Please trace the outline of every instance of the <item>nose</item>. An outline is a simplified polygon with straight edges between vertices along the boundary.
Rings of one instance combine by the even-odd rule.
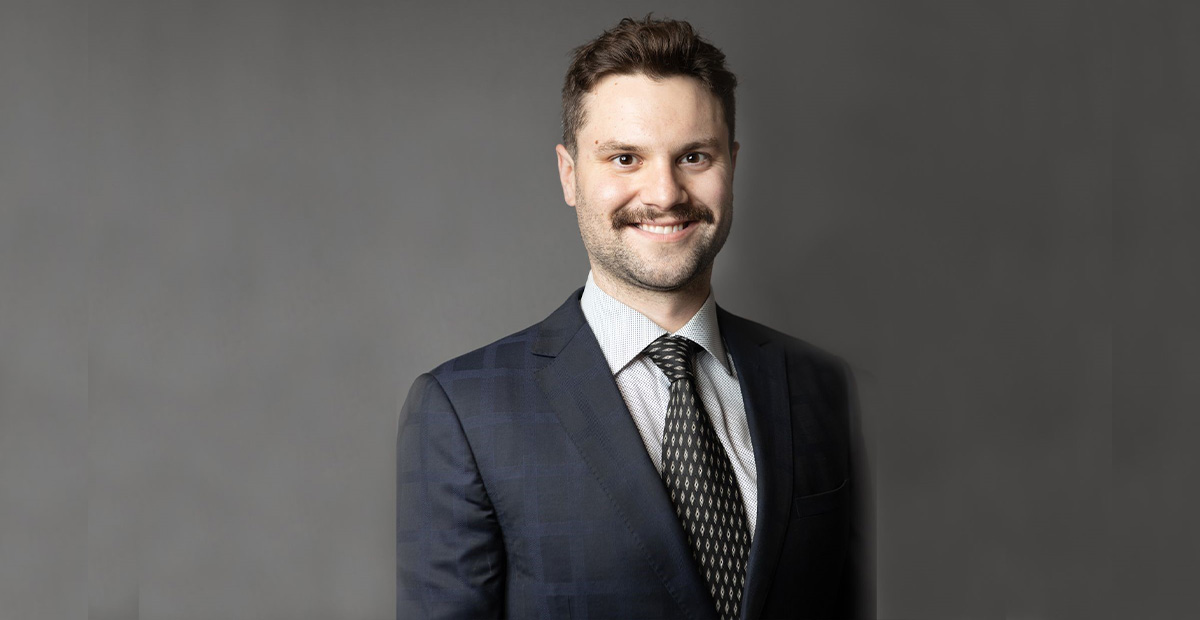
[[[669,210],[677,205],[685,203],[688,198],[686,190],[678,177],[679,171],[669,163],[660,163],[644,170],[645,176],[640,198],[643,204],[663,210]]]

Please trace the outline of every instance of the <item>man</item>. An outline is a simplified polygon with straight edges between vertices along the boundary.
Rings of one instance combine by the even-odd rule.
[[[724,55],[683,22],[628,19],[576,51],[563,88],[564,140],[556,149],[564,200],[575,209],[591,268],[586,284],[543,322],[445,364],[416,380],[403,409],[398,442],[398,618],[861,618],[872,605],[863,524],[865,488],[858,431],[851,419],[851,392],[842,364],[827,353],[719,309],[709,289],[713,262],[731,229],[733,177],[739,145],[733,141],[735,77],[724,66]]]

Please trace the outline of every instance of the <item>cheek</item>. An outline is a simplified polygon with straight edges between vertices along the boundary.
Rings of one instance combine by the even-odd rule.
[[[628,202],[635,193],[629,180],[621,178],[610,178],[598,177],[589,180],[585,185],[581,186],[581,190],[585,192],[588,200],[599,209],[606,211],[615,211]]]
[[[722,179],[698,179],[687,188],[689,193],[694,200],[714,209],[730,203],[732,199],[732,187]]]
[[[611,206],[615,203],[619,202],[626,193],[620,186],[610,184],[606,184],[596,189],[596,198],[604,204]]]

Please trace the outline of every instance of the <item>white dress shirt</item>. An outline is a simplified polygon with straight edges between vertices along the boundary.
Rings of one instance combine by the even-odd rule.
[[[662,446],[670,383],[666,376],[642,350],[667,331],[642,314],[612,297],[598,287],[590,271],[581,299],[581,309],[598,342],[654,466],[662,472]],[[755,463],[742,394],[733,363],[726,350],[719,331],[714,297],[711,293],[702,307],[675,335],[686,337],[703,347],[693,361],[697,391],[714,429],[730,460],[744,503],[747,520],[752,536],[756,524],[757,492]]]

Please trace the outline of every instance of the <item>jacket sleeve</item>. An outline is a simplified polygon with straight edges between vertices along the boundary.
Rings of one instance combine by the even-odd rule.
[[[841,401],[849,427],[851,495],[850,506],[850,541],[851,551],[842,582],[845,586],[841,608],[847,618],[859,620],[871,620],[876,617],[875,596],[874,520],[874,504],[873,481],[867,459],[867,443],[865,439],[856,383],[850,366],[839,360],[841,375]]]
[[[481,619],[502,617],[505,576],[505,555],[500,527],[459,418],[445,390],[435,377],[427,373],[416,379],[401,410],[397,436],[397,511],[396,515],[397,585],[397,619]]]

